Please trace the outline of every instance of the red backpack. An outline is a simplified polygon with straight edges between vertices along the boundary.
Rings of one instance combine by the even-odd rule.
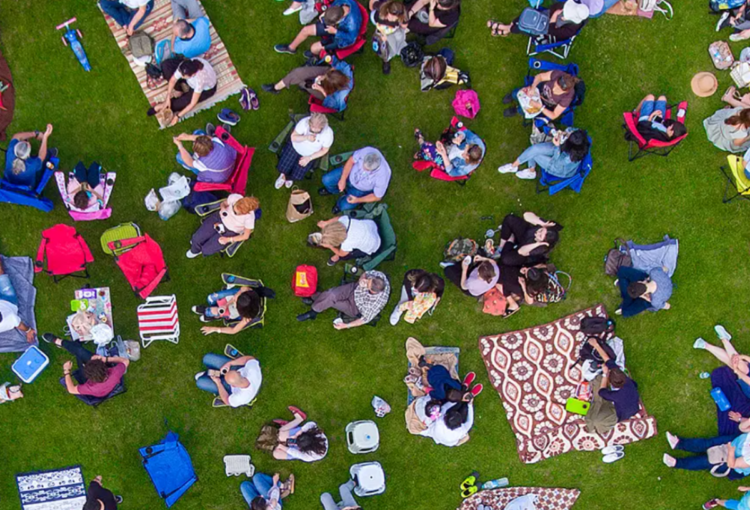
[[[313,266],[305,265],[301,265],[296,268],[292,281],[292,288],[295,296],[302,297],[311,297],[316,291],[318,278],[317,269]]]

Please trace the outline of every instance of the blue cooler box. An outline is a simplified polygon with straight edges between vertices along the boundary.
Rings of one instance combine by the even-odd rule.
[[[31,346],[13,363],[12,368],[13,372],[25,383],[31,383],[46,367],[49,363],[49,359],[45,353],[36,346]]]

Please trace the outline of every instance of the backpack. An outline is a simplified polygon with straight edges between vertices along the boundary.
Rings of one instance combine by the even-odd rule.
[[[545,35],[548,31],[550,19],[549,11],[540,11],[530,8],[525,8],[522,12],[518,22],[518,27],[521,31],[530,35]]]
[[[603,360],[596,349],[591,345],[587,341],[581,348],[579,352],[579,361],[583,362],[590,360],[599,365],[603,364]],[[610,345],[605,342],[599,342],[600,347],[605,351],[610,360],[616,360],[616,354]],[[592,336],[586,338],[598,338],[593,336]]]
[[[154,39],[144,31],[137,31],[129,38],[128,45],[129,49],[134,58],[139,60],[154,56],[154,46],[155,48]]]
[[[715,12],[719,12],[733,9],[737,8],[741,6],[745,3],[745,0],[710,0],[709,5],[710,9]]]
[[[417,41],[413,41],[409,43],[401,50],[400,55],[402,61],[406,67],[411,68],[421,65],[424,57],[424,51]]]
[[[615,322],[611,318],[595,316],[597,317],[586,317],[581,322],[580,331],[590,337],[592,336],[601,339],[603,335],[613,333],[615,329]]]
[[[614,240],[614,247],[609,250],[604,260],[604,266],[605,274],[611,276],[616,276],[620,267],[632,267],[632,258],[624,247],[626,242],[620,238]]]
[[[444,253],[444,262],[461,262],[467,255],[472,257],[478,253],[478,245],[476,241],[466,238],[457,238],[447,244]]]
[[[535,295],[534,298],[535,302],[542,304],[558,303],[564,300],[567,295],[567,291],[572,284],[572,277],[567,273],[560,271],[548,272],[547,271],[548,283],[547,289]],[[567,277],[569,281],[567,287],[563,286],[558,277],[558,275],[563,275]]]
[[[305,265],[301,265],[296,268],[291,285],[295,296],[302,297],[309,297],[316,293],[318,276],[317,269],[313,266]]]

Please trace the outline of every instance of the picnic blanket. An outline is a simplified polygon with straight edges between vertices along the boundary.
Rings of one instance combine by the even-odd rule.
[[[662,242],[646,245],[641,245],[635,244],[632,240],[627,242],[627,249],[632,259],[633,267],[640,270],[647,272],[656,267],[666,267],[668,275],[672,277],[676,269],[679,250],[679,244],[677,239],[671,239],[669,235],[665,235]]]
[[[217,76],[217,93],[205,101],[199,102],[191,112],[182,119],[188,118],[199,112],[210,108],[231,96],[240,93],[245,86],[240,78],[224,44],[211,23],[210,30],[212,43],[210,50],[201,56],[213,66]],[[166,99],[167,83],[154,90],[148,88],[145,67],[138,65],[128,49],[126,30],[121,27],[110,17],[103,13],[107,23],[115,38],[118,45],[126,58],[151,106],[161,103]],[[154,8],[139,29],[145,31],[152,36],[157,43],[162,40],[170,38],[173,24],[173,17],[170,0],[155,0]],[[162,129],[167,126],[160,126]]]
[[[6,128],[13,121],[15,102],[15,90],[12,79],[12,75],[9,66],[1,51],[0,54],[0,82],[9,86],[2,94],[2,103],[3,109],[0,109],[0,140],[6,140]]]
[[[412,337],[406,340],[406,352],[408,364],[408,368],[418,367],[419,360],[420,356],[424,356],[427,363],[434,365],[443,365],[450,373],[453,378],[459,379],[458,370],[460,348],[456,347],[444,347],[436,346],[424,347],[419,341]],[[407,404],[411,404],[415,399],[426,394],[422,389],[413,384],[407,384],[408,393],[407,398]]]
[[[581,367],[577,362],[580,349],[587,337],[579,331],[581,320],[588,316],[608,316],[605,307],[600,304],[550,323],[518,331],[479,338],[479,347],[492,384],[501,396],[508,420],[516,438],[519,457],[523,463],[533,463],[571,451],[595,451],[610,445],[631,443],[657,435],[656,419],[648,414],[641,403],[639,414],[628,420],[618,423],[614,429],[605,435],[587,433],[583,417],[566,411],[565,406],[567,399],[574,396],[577,385],[582,381]]]
[[[17,295],[20,319],[27,325],[36,330],[36,323],[34,310],[36,294],[36,290],[33,285],[34,269],[32,259],[28,257],[10,257],[0,256],[5,273],[9,276]],[[25,334],[18,329],[14,329],[0,334],[0,353],[9,352],[23,352],[31,345],[27,342]]]
[[[458,510],[477,510],[480,503],[494,510],[502,510],[515,499],[528,494],[536,494],[538,498],[537,510],[567,510],[572,508],[580,494],[579,490],[575,489],[520,487],[505,488],[481,491],[464,500]]]
[[[80,510],[86,502],[86,488],[80,465],[51,471],[20,474],[15,477],[23,510]]]

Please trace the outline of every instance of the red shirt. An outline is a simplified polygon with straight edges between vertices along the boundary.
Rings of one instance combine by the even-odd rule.
[[[98,383],[90,381],[80,385],[77,387],[79,395],[87,395],[100,398],[105,397],[110,394],[122,379],[126,371],[126,365],[122,363],[118,363],[113,367],[108,369],[108,374],[107,378],[104,382]]]

